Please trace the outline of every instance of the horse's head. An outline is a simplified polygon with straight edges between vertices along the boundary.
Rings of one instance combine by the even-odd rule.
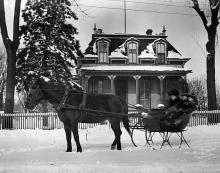
[[[28,109],[32,109],[37,105],[43,100],[45,99],[44,96],[42,89],[39,83],[40,82],[36,82],[30,86],[29,90],[25,104],[25,107]]]
[[[75,96],[72,102],[74,101],[79,102],[77,101],[81,99],[80,98],[78,94],[82,94],[83,92],[83,90],[81,86],[74,82],[70,83],[66,85],[60,82],[52,81],[53,80],[46,81],[43,79],[39,79],[31,85],[27,98],[26,103],[25,105],[27,109],[32,109],[37,105],[43,100],[47,100],[48,101],[52,104],[60,104],[61,101],[64,96],[67,89],[68,87],[70,96],[71,94]]]

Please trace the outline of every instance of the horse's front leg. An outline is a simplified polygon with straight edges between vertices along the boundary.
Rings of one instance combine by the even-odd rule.
[[[72,148],[71,137],[71,128],[68,126],[64,124],[64,129],[66,134],[67,148],[66,152],[72,152]]]
[[[74,122],[73,124],[72,122],[71,128],[73,133],[74,139],[76,143],[77,148],[77,152],[82,152],[82,150],[79,139],[78,128],[78,123]]]

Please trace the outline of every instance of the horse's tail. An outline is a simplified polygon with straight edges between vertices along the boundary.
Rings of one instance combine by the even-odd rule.
[[[128,116],[123,116],[122,119],[123,124],[125,129],[126,129],[130,136],[131,136],[131,132],[129,122]]]
[[[125,129],[126,129],[130,136],[131,136],[131,132],[129,123],[128,114],[128,106],[126,102],[126,101],[119,97],[119,99],[120,99],[124,109],[123,112],[128,115],[123,116],[122,119],[123,124]]]

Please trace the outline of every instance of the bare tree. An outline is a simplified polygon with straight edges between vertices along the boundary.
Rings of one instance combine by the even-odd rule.
[[[205,28],[207,32],[208,37],[208,41],[206,44],[207,58],[206,56],[207,76],[207,88],[208,104],[208,108],[209,110],[213,110],[217,108],[216,90],[215,79],[215,53],[216,43],[217,29],[219,22],[219,16],[220,0],[209,0],[208,3],[209,9],[205,9],[210,11],[208,13],[201,8],[198,2],[198,0],[191,0],[192,4],[193,4],[192,8],[197,12],[202,21]]]
[[[203,110],[207,109],[207,93],[206,80],[205,76],[201,76],[199,77],[193,78],[188,81],[188,84],[190,92],[196,95],[198,99],[198,106],[199,110]]]
[[[220,84],[218,80],[217,85],[217,109],[220,109]]]
[[[0,24],[2,37],[4,45],[6,50],[7,56],[7,69],[6,88],[6,92],[5,109],[5,113],[13,113],[14,101],[15,78],[16,64],[16,54],[19,44],[19,22],[20,14],[21,0],[15,0],[14,16],[13,35],[13,39],[11,40],[8,35],[8,32],[6,24],[5,15],[5,9],[4,0],[0,0]]]
[[[6,55],[5,50],[3,46],[1,46],[0,49],[0,111],[3,111],[3,95],[6,78]]]

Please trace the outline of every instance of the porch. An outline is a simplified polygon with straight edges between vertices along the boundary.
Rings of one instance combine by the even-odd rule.
[[[161,75],[117,75],[109,74],[103,75],[85,75],[82,82],[83,86],[88,93],[99,94],[112,94],[116,95],[120,97],[130,104],[134,105],[138,103],[143,105],[146,108],[151,109],[157,107],[157,105],[161,103],[166,105],[168,97],[167,95],[168,91],[174,89],[178,89],[180,93],[187,91],[187,84],[185,75],[181,76]]]

